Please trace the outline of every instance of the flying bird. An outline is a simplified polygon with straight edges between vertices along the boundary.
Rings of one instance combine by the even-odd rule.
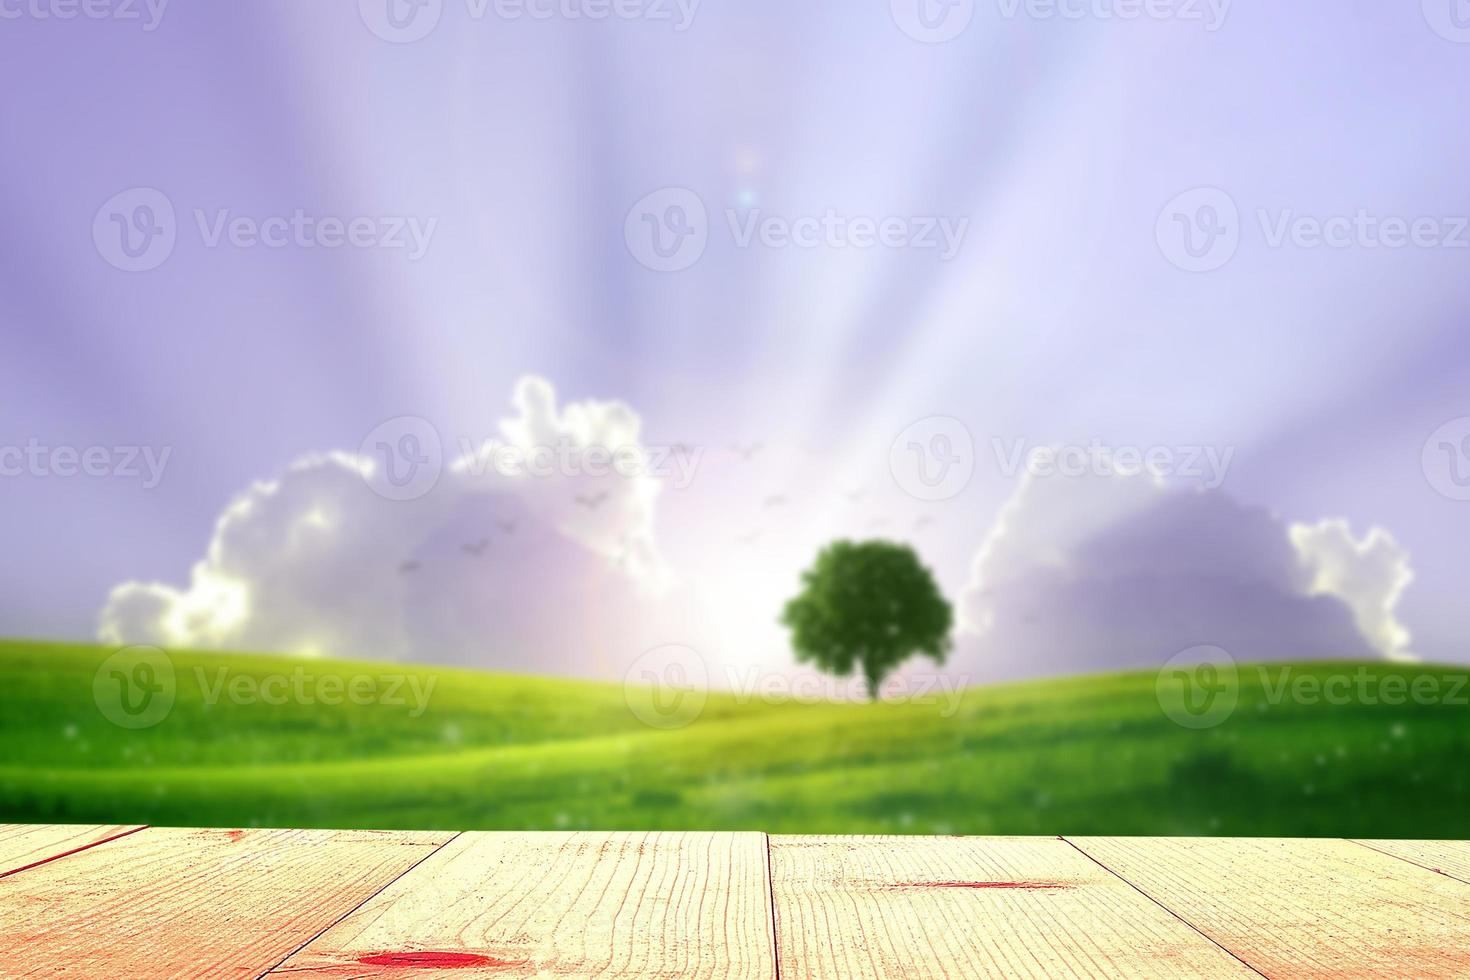
[[[608,500],[609,494],[605,491],[600,491],[595,494],[589,495],[578,494],[575,498],[577,504],[587,507],[588,509],[595,510]]]
[[[495,522],[503,533],[510,534],[515,532],[518,523],[514,520],[501,520]]]
[[[787,497],[783,495],[773,495],[766,498],[763,504],[764,508],[772,508],[786,505],[789,501]]]
[[[915,521],[914,528],[918,530],[931,526],[935,523],[935,519],[930,515],[922,515]]]
[[[482,556],[490,544],[489,538],[482,538],[480,540],[462,545],[461,550],[466,553],[478,557]]]
[[[421,567],[421,563],[417,561],[405,561],[398,566],[398,571],[402,574],[408,574],[418,571]]]
[[[851,503],[856,503],[860,501],[865,497],[867,492],[866,488],[861,488],[851,491],[845,491],[842,495]]]
[[[738,443],[731,446],[734,451],[746,461],[750,460],[759,452],[763,449],[763,445],[759,443],[754,443],[743,445]]]
[[[737,539],[741,544],[752,545],[760,538],[763,532],[759,528],[741,535]]]

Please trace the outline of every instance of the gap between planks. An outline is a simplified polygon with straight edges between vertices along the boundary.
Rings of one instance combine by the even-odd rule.
[[[48,825],[28,828],[20,826],[21,832],[49,834],[53,839],[50,843],[28,853],[27,857],[37,854],[44,855],[37,859],[14,867],[8,867],[9,859],[0,864],[0,879],[74,855],[148,829],[148,825],[104,825],[93,839],[86,839],[85,824],[72,829],[66,825]],[[83,839],[83,843],[56,853],[50,853],[49,847],[65,844],[70,839]],[[18,860],[26,860],[18,855]]]
[[[384,890],[415,870],[423,863],[462,835],[461,831],[454,832],[452,836],[427,852],[417,861],[399,874],[383,884],[381,888],[364,898],[360,903],[344,911],[341,916],[324,925],[318,932],[287,953],[269,967],[258,974],[256,980],[262,980],[279,968],[292,957],[296,955],[350,915],[365,905]]]
[[[1158,900],[1131,881],[1080,847],[1076,843],[1064,836],[1058,836],[1059,840],[1063,841],[1094,863],[1129,886],[1141,895],[1192,930],[1202,938],[1216,946],[1247,969],[1259,976],[1266,976],[1235,953],[1215,940],[1176,912]]]
[[[1374,846],[1343,838],[1126,838],[1082,837],[1068,842],[1258,973],[1270,976],[1356,977],[1361,976],[1463,977],[1470,950],[1470,897],[1463,880],[1429,865],[1436,860],[1470,868],[1470,845],[1463,842],[1383,841]]]

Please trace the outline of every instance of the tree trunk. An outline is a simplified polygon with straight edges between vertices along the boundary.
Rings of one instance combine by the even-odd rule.
[[[882,680],[881,674],[877,672],[869,670],[865,670],[865,677],[870,701],[876,703],[881,701],[880,691]]]

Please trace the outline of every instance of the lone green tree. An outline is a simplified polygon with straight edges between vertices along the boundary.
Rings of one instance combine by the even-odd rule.
[[[914,654],[925,654],[941,664],[951,647],[952,609],[911,547],[886,541],[837,541],[821,551],[813,567],[802,574],[803,591],[786,605],[781,622],[791,629],[793,646],[799,662],[811,662],[836,676],[849,676],[860,669],[872,698],[876,700],[882,680],[895,667]]]

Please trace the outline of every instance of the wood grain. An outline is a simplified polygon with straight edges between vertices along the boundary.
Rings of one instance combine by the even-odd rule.
[[[1470,886],[1347,840],[1176,839],[1077,838],[1072,842],[1262,973],[1274,978],[1311,977],[1464,977],[1470,974]]]
[[[455,966],[454,977],[767,978],[775,977],[765,836],[757,833],[534,833],[512,834],[465,833],[289,959],[276,972],[287,976],[338,977],[424,976],[423,966]]]
[[[141,829],[139,825],[52,825],[44,826],[0,824],[0,878],[118,838]]]
[[[1470,843],[1463,841],[1415,841],[1363,840],[1358,843],[1457,879],[1470,884]]]
[[[452,969],[455,977],[766,978],[1201,977],[1470,977],[1470,843],[1453,841],[1051,838],[773,838],[758,834],[433,834],[356,831],[168,830],[108,826],[0,827],[0,909],[0,975],[7,977],[421,977]]]
[[[1059,838],[772,837],[771,869],[781,974],[787,978],[996,978],[1129,977],[1255,977],[1225,952]]]
[[[0,880],[0,973],[8,977],[253,977],[261,974],[453,837],[449,834],[388,834],[366,831],[225,830],[168,830],[152,828]]]

